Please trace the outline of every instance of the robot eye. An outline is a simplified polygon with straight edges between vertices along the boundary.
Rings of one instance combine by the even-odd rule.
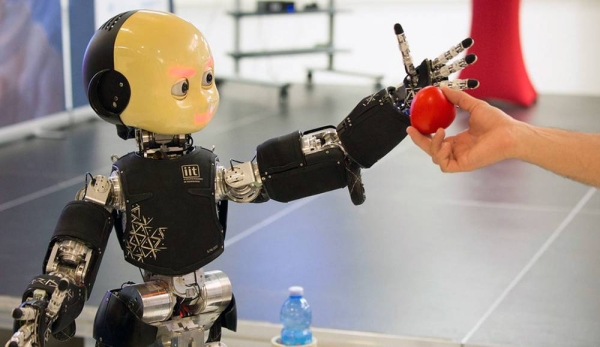
[[[212,85],[214,79],[213,74],[211,70],[207,70],[209,71],[205,71],[202,77],[202,86],[206,87]]]
[[[178,99],[182,99],[186,96],[189,89],[189,83],[187,79],[182,79],[174,84],[171,89],[171,92],[174,97]]]

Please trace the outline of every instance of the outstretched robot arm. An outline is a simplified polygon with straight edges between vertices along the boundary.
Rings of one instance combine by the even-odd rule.
[[[32,279],[23,295],[23,303],[12,312],[15,323],[15,333],[5,346],[9,347],[43,347],[51,333],[57,340],[65,340],[75,335],[75,320],[80,313],[93,287],[96,275],[113,225],[112,208],[108,205],[113,195],[113,185],[106,176],[95,176],[80,193],[77,199],[66,205],[61,214],[51,240],[44,264],[43,274]]]
[[[357,206],[365,201],[364,190],[361,179],[361,168],[369,168],[397,146],[406,136],[406,129],[410,124],[410,105],[416,93],[422,88],[430,85],[445,86],[455,89],[467,89],[478,88],[478,80],[449,80],[448,76],[476,62],[476,56],[471,54],[454,62],[450,61],[472,45],[474,40],[468,38],[432,60],[426,59],[418,66],[414,67],[404,32],[399,23],[394,26],[407,75],[400,86],[383,89],[362,99],[356,106],[336,127],[328,126],[304,132],[297,131],[268,140],[257,147],[257,162],[246,162],[222,170],[217,186],[221,197],[240,202],[262,202],[269,198],[282,203],[348,186],[352,202]]]

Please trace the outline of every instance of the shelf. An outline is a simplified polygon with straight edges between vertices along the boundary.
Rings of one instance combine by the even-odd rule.
[[[234,82],[259,85],[271,87],[279,88],[280,92],[280,101],[284,101],[287,99],[289,83],[282,83],[251,79],[240,78],[239,74],[240,66],[240,61],[244,58],[250,58],[276,56],[284,56],[306,54],[326,54],[328,60],[327,69],[308,69],[307,78],[308,85],[312,84],[313,71],[325,71],[375,79],[376,86],[380,86],[383,76],[362,74],[351,71],[338,71],[333,68],[334,54],[339,53],[351,52],[349,49],[339,49],[334,47],[334,18],[336,13],[345,12],[351,12],[348,10],[340,10],[335,7],[334,0],[329,0],[327,8],[308,9],[298,10],[291,12],[273,12],[243,11],[241,8],[241,0],[235,0],[235,10],[226,13],[234,19],[234,45],[233,52],[227,53],[234,59],[234,67],[235,77],[226,77],[219,79],[224,82]],[[326,14],[328,18],[328,41],[324,44],[318,44],[312,47],[301,48],[249,51],[242,51],[240,47],[241,35],[241,25],[242,17],[261,16],[294,15],[301,15],[304,14]]]
[[[226,13],[229,15],[238,18],[242,17],[257,16],[261,16],[284,15],[295,15],[310,14],[314,14],[325,13],[334,14],[342,12],[349,12],[349,10],[330,9],[328,8],[326,9],[302,10],[298,10],[291,12],[268,12],[246,11],[230,11]]]
[[[298,49],[272,50],[257,51],[237,52],[231,52],[227,54],[235,59],[239,59],[243,58],[254,57],[270,56],[287,55],[308,54],[313,53],[327,53],[329,54],[345,52],[350,52],[350,49],[337,49],[332,47],[326,46],[321,47],[317,47]]]

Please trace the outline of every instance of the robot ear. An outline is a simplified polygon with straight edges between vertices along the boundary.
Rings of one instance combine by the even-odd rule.
[[[131,94],[131,89],[126,77],[118,71],[110,69],[106,69],[95,74],[90,81],[88,88],[88,98],[91,106],[98,115],[106,121],[113,124],[123,124],[120,118],[120,114],[125,110],[129,102]]]

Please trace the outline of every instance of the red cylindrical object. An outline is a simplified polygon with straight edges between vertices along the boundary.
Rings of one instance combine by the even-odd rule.
[[[466,68],[459,73],[459,78],[470,78],[479,80],[480,84],[479,88],[467,92],[473,96],[482,99],[497,99],[511,102],[525,106],[531,106],[537,98],[537,94],[530,80],[523,60],[520,37],[520,20],[519,16],[520,0],[504,0],[500,1],[486,0],[472,0],[472,14],[471,37],[474,41],[474,45],[469,49],[469,53],[477,54],[478,59],[476,63]]]

